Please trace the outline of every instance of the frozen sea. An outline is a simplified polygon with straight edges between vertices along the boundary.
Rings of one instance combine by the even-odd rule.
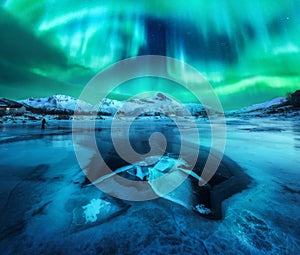
[[[107,195],[93,186],[83,187],[84,175],[78,164],[73,148],[71,121],[49,121],[46,129],[42,130],[39,123],[0,125],[0,149],[1,153],[0,168],[0,254],[275,254],[298,254],[300,249],[300,124],[298,120],[289,119],[251,118],[247,119],[229,118],[227,122],[227,135],[225,155],[242,167],[244,171],[253,179],[249,187],[227,199],[222,204],[223,219],[219,220],[207,219],[177,204],[162,198],[141,202],[124,201]],[[136,141],[147,132],[165,130],[171,140],[173,134],[173,124],[166,120],[151,120],[141,119],[133,131]],[[201,139],[201,146],[209,147],[211,142],[209,120],[198,119],[197,123]],[[109,130],[110,120],[99,120],[96,125],[101,135],[99,139],[104,142]],[[87,148],[86,155],[86,165],[92,157]],[[184,120],[186,124],[186,130],[190,129],[188,121]],[[82,132],[83,142],[86,133]]]

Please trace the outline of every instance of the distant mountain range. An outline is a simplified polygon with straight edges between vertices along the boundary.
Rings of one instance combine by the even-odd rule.
[[[62,113],[67,114],[73,114],[75,111],[80,114],[97,112],[100,115],[112,116],[117,113],[121,116],[153,116],[161,114],[169,115],[184,116],[190,114],[194,116],[206,116],[206,109],[200,104],[193,103],[185,104],[181,104],[161,93],[157,93],[154,97],[142,98],[136,98],[125,101],[121,101],[105,98],[97,105],[95,107],[88,103],[66,95],[54,95],[48,98],[30,98],[23,100],[17,101],[17,103],[21,104],[29,111],[34,113],[49,114],[58,114]],[[11,104],[15,101],[9,100]]]
[[[54,95],[48,98],[29,98],[24,100],[18,101],[20,103],[24,105],[27,110],[34,112],[38,112],[49,113],[49,114],[62,112],[69,113],[74,112],[77,102],[78,104],[78,111],[87,112],[92,111],[93,109],[92,105],[69,96],[63,95]]]
[[[226,116],[237,116],[260,117],[265,117],[269,116],[278,117],[300,117],[300,90],[298,90],[292,93],[287,97],[280,97],[263,103],[257,104],[234,111],[230,111],[226,112]]]
[[[111,116],[117,113],[120,116],[158,116],[162,115],[173,116],[186,116],[190,114],[193,116],[207,117],[207,110],[209,113],[212,109],[196,103],[181,104],[173,99],[161,93],[157,93],[155,96],[146,98],[134,98],[127,101],[121,101],[105,98],[95,107],[90,104],[81,100],[65,95],[54,95],[47,98],[29,98],[24,100],[16,101],[2,98],[0,101],[0,108],[4,109],[13,108],[25,107],[27,111],[40,114],[73,114],[75,111],[80,114],[87,114],[96,113],[99,115]],[[293,116],[300,116],[300,104],[299,102],[300,92],[296,91],[287,98],[280,97],[267,102],[262,103],[243,108],[239,110],[225,112],[225,115],[230,116],[253,116],[260,117],[272,115],[276,116],[277,115],[288,117]],[[188,114],[186,110],[190,111]]]

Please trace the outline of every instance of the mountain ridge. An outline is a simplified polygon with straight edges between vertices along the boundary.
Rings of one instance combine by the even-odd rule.
[[[25,106],[24,107],[30,111],[38,111],[51,114],[52,113],[60,112],[69,113],[87,113],[96,112],[101,115],[116,115],[114,114],[129,116],[137,116],[147,112],[151,116],[158,112],[161,112],[167,115],[179,115],[179,116],[188,114],[185,108],[190,112],[190,115],[197,116],[206,114],[205,109],[201,104],[192,103],[186,104],[181,104],[173,99],[168,97],[162,93],[157,93],[154,97],[140,98],[133,98],[127,101],[122,101],[106,98],[102,99],[100,103],[95,106],[76,98],[64,95],[55,95],[43,98],[30,98],[23,100],[15,101]]]
[[[111,116],[116,114],[120,116],[157,116],[161,114],[176,116],[185,116],[189,114],[193,116],[198,116],[207,117],[207,111],[211,111],[211,108],[195,103],[189,103],[181,104],[173,99],[168,97],[162,93],[157,93],[155,96],[143,98],[133,98],[127,101],[123,101],[107,98],[102,99],[98,105],[94,106],[82,100],[70,96],[57,94],[49,97],[41,98],[33,98],[33,97],[22,100],[16,101],[3,98],[1,100],[3,110],[5,106],[13,108],[19,105],[23,105],[29,112],[44,114],[92,114],[97,113],[98,115]],[[253,105],[236,110],[223,112],[227,116],[257,116],[255,117],[283,115],[285,117],[300,115],[299,111],[299,106],[293,104],[293,102],[299,102],[299,90],[290,95],[290,98],[279,97],[269,101]]]

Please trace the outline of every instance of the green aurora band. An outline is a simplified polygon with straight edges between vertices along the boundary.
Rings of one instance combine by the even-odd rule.
[[[197,69],[210,81],[225,109],[233,109],[268,100],[295,90],[300,87],[300,0],[211,0],[182,0],[170,1],[166,0],[138,1],[84,1],[80,0],[66,1],[43,1],[7,0],[2,3],[0,10],[1,45],[0,50],[0,96],[15,99],[22,99],[33,96],[48,96],[58,93],[78,97],[86,83],[98,72],[112,64],[125,58],[148,54],[169,56],[184,61]],[[145,78],[123,84],[110,93],[112,98],[123,99],[136,93],[151,90],[165,91],[186,102],[195,100],[187,91],[172,83],[161,79]],[[182,69],[174,73],[184,79],[194,79]]]

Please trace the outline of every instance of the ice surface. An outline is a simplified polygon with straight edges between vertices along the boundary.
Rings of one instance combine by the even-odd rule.
[[[149,171],[148,171],[147,167],[142,167],[138,165],[132,165],[132,166],[128,168],[127,172],[134,176],[138,177],[140,181],[141,180],[145,180],[147,179],[149,175]],[[119,172],[118,169],[117,171]]]
[[[166,157],[162,158],[156,165],[155,163],[154,169],[159,171],[164,172],[171,169],[175,164],[176,163],[176,159],[168,158],[164,158]]]
[[[113,199],[92,186],[82,186],[85,178],[76,161],[70,131],[70,122],[51,122],[46,130],[42,131],[38,125],[1,127],[0,194],[0,249],[3,254],[162,254],[297,254],[300,249],[299,235],[300,207],[300,172],[300,123],[291,120],[255,119],[243,119],[233,118],[227,120],[227,144],[225,154],[238,163],[253,178],[253,182],[249,188],[223,202],[224,219],[220,221],[207,220],[200,215],[166,199],[160,199],[138,203]],[[198,120],[202,146],[209,146],[211,142],[209,121]],[[177,191],[183,198],[186,191],[193,188],[188,183]],[[165,125],[170,129],[167,122],[159,121],[159,125]],[[147,123],[143,122],[140,127],[147,127]],[[187,135],[186,140],[194,141]],[[104,134],[106,122],[102,126]],[[90,156],[87,150],[87,163]]]

